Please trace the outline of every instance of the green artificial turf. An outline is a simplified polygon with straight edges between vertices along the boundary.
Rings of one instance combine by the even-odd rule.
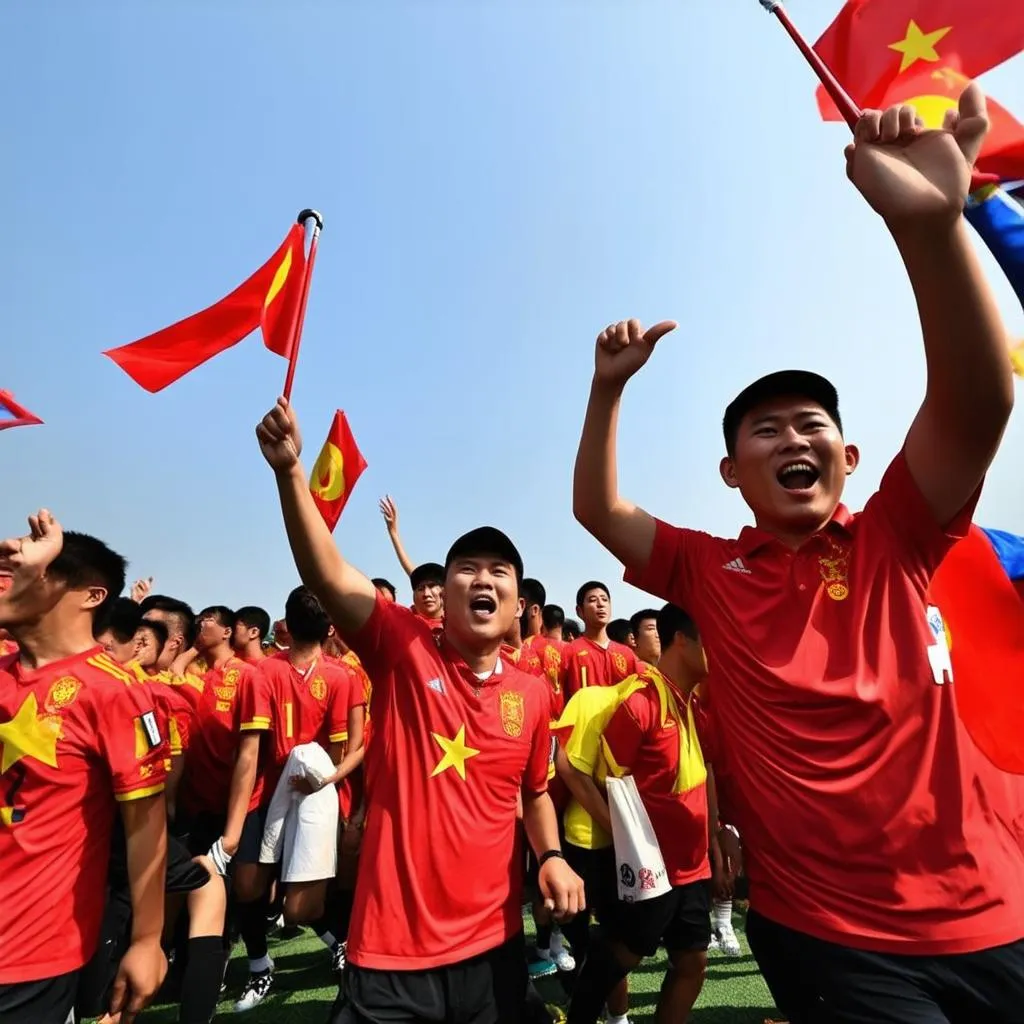
[[[306,931],[297,938],[284,941],[270,937],[270,952],[276,964],[273,994],[259,1008],[238,1016],[231,1012],[232,1000],[221,1003],[217,1021],[231,1017],[244,1024],[326,1024],[329,1010],[337,994],[337,985],[331,972],[327,951],[311,932]],[[710,954],[707,978],[703,991],[691,1018],[692,1024],[760,1024],[775,1013],[773,1003],[745,941],[742,912],[736,912],[734,922],[745,954],[740,958],[728,959],[715,952]],[[651,1021],[665,967],[664,957],[645,962],[631,977],[630,1019],[634,1022]],[[239,946],[235,951],[227,976],[228,992],[236,999],[244,983],[247,967],[243,949]],[[139,1018],[147,1024],[175,1024],[177,1007],[154,1007]],[[563,1001],[562,990],[556,979],[542,979],[536,984],[546,1001]]]

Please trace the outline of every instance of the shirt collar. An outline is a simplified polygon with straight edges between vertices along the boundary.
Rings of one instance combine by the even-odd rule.
[[[736,541],[739,552],[743,555],[749,556],[766,547],[780,544],[777,538],[772,534],[755,526],[746,526],[740,533]],[[836,508],[831,518],[822,531],[810,538],[805,544],[813,543],[819,534],[826,532],[832,534],[839,533],[850,535],[850,527],[854,517],[844,504],[839,503]]]

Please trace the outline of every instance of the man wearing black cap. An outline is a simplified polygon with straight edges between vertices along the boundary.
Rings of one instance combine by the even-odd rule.
[[[436,632],[408,609],[383,599],[369,580],[343,558],[313,502],[299,458],[302,443],[291,406],[282,398],[256,429],[263,454],[275,472],[285,524],[297,567],[374,681],[371,705],[374,735],[365,759],[368,814],[348,943],[347,1003],[340,998],[334,1021],[520,1022],[526,997],[527,977],[521,913],[522,853],[517,840],[519,799],[524,828],[540,864],[539,886],[549,907],[563,918],[586,904],[581,883],[562,859],[555,813],[547,789],[550,739],[546,685],[499,658],[501,643],[522,606],[518,588],[524,572],[521,557],[508,537],[490,526],[469,532],[454,543],[443,566],[446,614],[443,631]]]
[[[1024,856],[1007,799],[1008,783],[978,751],[957,716],[941,614],[927,603],[928,582],[951,546],[964,535],[1014,401],[1007,340],[961,216],[975,158],[987,129],[983,96],[971,85],[941,132],[924,132],[911,107],[864,112],[847,153],[848,175],[893,233],[921,310],[928,375],[926,396],[904,444],[863,512],[853,515],[840,502],[845,478],[857,468],[858,451],[844,440],[836,390],[826,379],[801,370],[772,374],[747,387],[725,410],[722,480],[742,494],[756,522],[733,541],[666,525],[617,494],[615,434],[621,389],[675,324],[663,322],[645,332],[635,320],[611,326],[598,338],[595,376],[576,466],[573,509],[580,522],[626,565],[629,582],[692,612],[708,655],[715,718],[726,748],[743,752],[730,760],[732,815],[746,843],[751,905],[747,934],[775,997],[792,1022],[1020,1021],[1024,996]]]
[[[413,592],[413,603],[412,608],[415,614],[422,619],[433,629],[441,629],[444,624],[443,592],[445,577],[445,567],[435,563],[425,563],[415,567],[409,577]]]

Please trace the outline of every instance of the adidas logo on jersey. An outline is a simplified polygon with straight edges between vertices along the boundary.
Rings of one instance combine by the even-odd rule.
[[[751,574],[751,570],[748,569],[740,558],[735,558],[724,564],[722,567],[727,570],[743,574]]]
[[[428,687],[438,693],[443,695],[446,693],[443,682],[440,678],[434,678],[427,683]]]

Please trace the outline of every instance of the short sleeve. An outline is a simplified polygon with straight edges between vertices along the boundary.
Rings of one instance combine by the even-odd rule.
[[[944,527],[936,521],[906,462],[905,454],[901,451],[892,462],[884,475],[878,490],[870,499],[859,517],[859,528],[863,529],[876,519],[882,520],[896,540],[901,562],[909,572],[922,572],[929,578],[953,545],[967,535],[981,491],[981,485],[949,524]]]
[[[397,660],[408,648],[410,644],[420,639],[431,640],[432,636],[429,626],[417,618],[412,611],[396,603],[388,602],[378,593],[373,611],[361,630],[345,638],[378,688],[390,676]]]
[[[348,741],[348,713],[353,704],[354,697],[362,688],[357,676],[348,666],[341,665],[336,673],[332,673],[332,681],[327,712],[327,726],[329,743],[343,743]]]
[[[675,527],[656,519],[655,540],[646,566],[627,566],[624,576],[625,582],[651,595],[685,608],[692,607],[693,582],[698,576],[697,566],[700,552],[706,543],[712,541],[710,535],[696,531]]]
[[[647,688],[638,691],[619,705],[606,724],[602,733],[603,751],[608,762],[610,774],[620,776],[630,771],[635,764],[643,742],[651,705]]]
[[[593,776],[597,770],[601,751],[601,731],[618,696],[614,688],[597,687],[580,690],[567,704],[555,728],[567,759],[573,767],[585,774]]]
[[[239,682],[239,707],[240,711],[239,728],[240,732],[254,732],[267,731],[271,729],[273,717],[272,710],[272,684],[269,671],[261,665],[255,669],[244,673]]]
[[[538,683],[535,693],[536,699],[531,699],[531,705],[534,709],[534,719],[530,750],[522,785],[523,791],[529,794],[540,794],[546,792],[548,783],[552,749],[550,727],[545,696],[540,692]]]
[[[116,684],[98,694],[101,754],[110,772],[115,799],[122,802],[151,796],[163,791],[166,778],[166,760],[170,755],[166,726],[161,727],[151,695],[144,684]]]

